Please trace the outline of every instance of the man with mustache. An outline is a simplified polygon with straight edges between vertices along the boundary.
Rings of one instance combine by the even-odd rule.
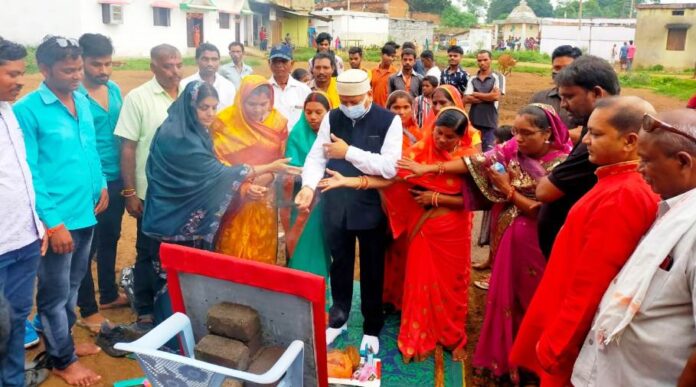
[[[109,202],[106,179],[103,174],[96,144],[94,124],[88,99],[77,91],[83,76],[82,50],[74,39],[49,35],[36,49],[36,60],[44,79],[37,89],[24,97],[14,105],[14,111],[24,135],[27,161],[31,169],[36,197],[36,207],[40,219],[46,225],[50,243],[50,248],[38,267],[37,302],[38,315],[43,326],[48,359],[53,365],[53,373],[71,385],[89,386],[96,383],[102,378],[78,360],[71,332],[76,319],[75,308],[79,285],[87,270],[96,217],[107,208]]]
[[[79,40],[84,66],[84,79],[78,91],[87,98],[94,121],[97,148],[106,180],[110,199],[108,207],[98,216],[87,270],[79,289],[77,302],[80,309],[81,320],[80,324],[97,333],[101,325],[106,319],[99,313],[99,309],[109,309],[128,305],[127,296],[118,292],[116,281],[115,266],[118,241],[120,237],[121,225],[125,204],[120,192],[123,188],[120,172],[119,141],[113,134],[122,104],[121,91],[117,84],[111,81],[113,46],[109,38],[99,34],[83,34]],[[91,259],[96,254],[100,301],[98,306],[95,298],[94,283],[91,270]]]
[[[223,76],[218,76],[218,70],[220,66],[220,54],[218,48],[210,43],[203,43],[196,48],[195,57],[199,71],[196,73],[182,80],[180,84],[180,90],[183,91],[188,83],[192,81],[204,81],[213,86],[216,90],[218,94],[218,101],[217,110],[220,111],[233,104],[236,93],[236,88],[234,84]]]

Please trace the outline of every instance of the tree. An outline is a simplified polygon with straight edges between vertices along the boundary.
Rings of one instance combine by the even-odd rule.
[[[630,15],[631,7],[631,0],[583,0],[582,18],[589,18],[599,17],[608,18],[628,18],[636,14]],[[577,18],[578,14],[579,4],[578,0],[568,0],[560,2],[554,11],[554,16],[562,18]],[[650,1],[644,0],[636,0],[636,4],[647,3]]]
[[[451,6],[450,0],[408,0],[409,6],[412,11],[422,12],[426,12],[439,14],[440,13],[449,6]]]
[[[503,15],[509,15],[514,8],[519,5],[520,1],[518,0],[491,0],[491,2],[488,11],[488,20],[490,21],[503,19]],[[549,17],[553,15],[553,7],[549,0],[527,0],[528,4],[535,13],[537,17]]]
[[[446,27],[454,27],[469,28],[477,23],[477,19],[475,15],[468,12],[460,11],[453,6],[449,5],[442,11],[441,18],[441,24]]]

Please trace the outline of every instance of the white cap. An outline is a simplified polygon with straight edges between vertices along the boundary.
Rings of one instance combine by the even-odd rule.
[[[346,96],[355,96],[367,94],[370,89],[370,82],[367,74],[365,71],[358,69],[348,69],[337,76],[337,90],[339,95]]]

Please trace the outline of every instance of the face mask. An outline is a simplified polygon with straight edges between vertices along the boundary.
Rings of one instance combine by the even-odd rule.
[[[355,120],[361,117],[366,113],[367,109],[365,106],[365,102],[367,101],[367,96],[359,104],[352,106],[348,107],[343,104],[339,104],[339,108],[349,119]]]

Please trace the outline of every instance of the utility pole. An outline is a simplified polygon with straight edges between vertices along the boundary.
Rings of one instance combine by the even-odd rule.
[[[582,34],[581,36],[582,30],[582,8],[583,0],[579,0],[578,17],[578,42],[577,47],[582,47]]]

